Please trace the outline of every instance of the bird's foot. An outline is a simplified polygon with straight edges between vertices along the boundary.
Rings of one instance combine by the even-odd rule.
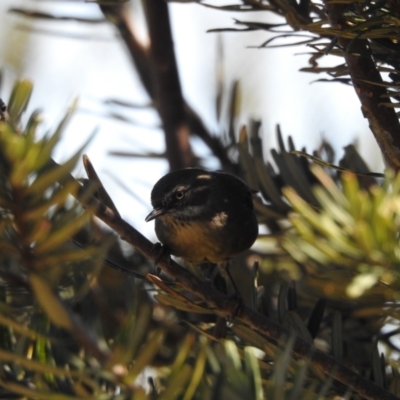
[[[167,247],[162,245],[162,244],[158,242],[153,245],[152,252],[156,256],[154,261],[155,265],[155,274],[159,276],[160,270],[157,266],[161,260],[165,257],[168,257],[167,263],[168,261],[168,264],[171,259],[170,257],[170,253]]]
[[[239,292],[235,292],[233,295],[229,296],[229,298],[227,301],[230,306],[233,304],[233,312],[229,315],[227,316],[227,320],[229,323],[233,323],[233,321],[237,316],[241,308],[244,304],[243,298],[241,297]]]

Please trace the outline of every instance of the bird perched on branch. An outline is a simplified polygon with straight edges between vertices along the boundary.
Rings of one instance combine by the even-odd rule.
[[[155,219],[155,231],[158,238],[170,254],[180,257],[189,263],[198,264],[206,262],[221,264],[251,247],[258,235],[258,225],[254,210],[252,197],[254,192],[240,179],[230,174],[222,172],[212,172],[197,168],[189,168],[168,173],[155,184],[151,194],[151,202],[154,210],[145,218],[147,222]]]

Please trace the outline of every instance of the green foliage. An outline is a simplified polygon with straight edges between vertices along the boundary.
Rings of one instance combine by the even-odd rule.
[[[246,176],[252,176],[252,187],[261,191],[263,201],[255,204],[261,220],[271,232],[260,237],[259,242],[262,258],[255,295],[260,309],[269,304],[267,312],[278,317],[280,322],[307,340],[308,334],[330,348],[335,358],[346,364],[373,371],[384,371],[389,359],[392,364],[398,349],[394,339],[398,332],[399,316],[397,311],[398,287],[398,256],[399,252],[398,231],[399,178],[390,172],[378,181],[373,174],[369,174],[365,163],[351,146],[340,164],[349,172],[338,174],[329,166],[333,156],[330,148],[326,143],[315,155],[321,157],[326,156],[325,169],[295,154],[295,147],[290,138],[286,147],[278,129],[279,151],[271,150],[275,166],[263,160],[262,143],[258,135],[258,126],[254,123],[248,132],[243,129],[238,146],[241,147],[239,160]],[[288,290],[278,292],[279,281],[296,279],[297,296],[293,299]],[[392,372],[379,379],[387,387],[396,387],[396,373]],[[385,351],[385,357],[375,357],[377,340]],[[393,330],[384,335],[381,331],[388,323],[393,324]],[[325,306],[321,308],[318,298],[324,301]],[[259,165],[267,167],[262,173]],[[277,298],[277,307],[271,306]],[[314,312],[309,310],[315,305]]]
[[[265,398],[266,386],[280,385],[282,379],[296,380],[296,366],[287,372],[290,346],[283,351],[286,361],[280,368],[280,374],[270,366],[275,357],[275,348],[264,338],[245,327],[236,326],[230,338],[216,341],[208,323],[180,327],[172,322],[177,316],[169,307],[157,306],[144,288],[143,282],[102,267],[104,258],[122,256],[107,234],[94,227],[93,210],[82,208],[74,198],[90,197],[94,192],[93,187],[85,188],[70,175],[79,158],[81,150],[62,165],[58,165],[50,158],[74,107],[51,135],[36,139],[41,117],[35,112],[24,129],[20,128],[22,113],[26,107],[32,88],[28,81],[15,84],[9,121],[0,122],[1,225],[0,236],[0,366],[0,395],[47,399],[179,399],[220,399]],[[191,303],[172,286],[163,285],[168,297],[162,291],[155,297],[161,302],[190,313],[213,314],[204,304]],[[74,240],[82,241],[85,236],[95,236],[101,240],[86,239],[85,246],[74,246]],[[309,399],[317,398],[318,379],[313,386]],[[304,366],[299,368],[302,383],[306,378]],[[138,270],[144,261],[134,255]],[[297,398],[288,386],[284,391],[293,398]],[[144,381],[146,375],[153,375],[150,385]],[[276,399],[284,392],[274,388]],[[158,308],[163,317],[154,317]],[[116,303],[119,295],[124,304]],[[120,320],[114,318],[119,312]],[[300,388],[295,393],[304,393]]]
[[[196,300],[173,283],[153,275],[148,277],[156,293],[148,293],[148,283],[104,266],[113,264],[134,266],[136,276],[150,272],[149,266],[139,254],[123,255],[114,238],[102,231],[93,218],[94,209],[83,209],[77,200],[95,195],[95,189],[74,179],[70,173],[80,158],[81,150],[61,166],[50,158],[73,111],[74,106],[52,134],[37,140],[40,118],[36,112],[22,130],[21,118],[32,89],[29,81],[15,84],[10,120],[0,122],[0,247],[0,395],[47,399],[227,399],[311,400],[345,395],[343,388],[337,386],[308,360],[293,357],[292,351],[295,335],[330,352],[337,361],[351,365],[354,370],[372,375],[375,382],[400,395],[398,367],[394,361],[392,338],[398,330],[382,336],[380,330],[389,321],[397,327],[398,317],[396,309],[399,247],[397,241],[399,217],[400,179],[388,174],[381,185],[349,173],[342,174],[341,178],[292,153],[294,145],[290,139],[287,150],[279,131],[279,151],[272,152],[276,166],[264,162],[256,123],[249,131],[243,130],[237,145],[239,161],[245,174],[264,197],[255,204],[261,220],[272,232],[260,238],[263,257],[258,270],[257,263],[239,283],[249,283],[243,294],[252,307],[278,321],[291,332],[291,337],[282,337],[279,343],[272,343],[269,338],[236,321],[229,326],[203,301]],[[378,352],[377,341],[385,348],[385,357]],[[288,277],[301,278],[296,287]],[[384,372],[390,362],[392,372]]]
[[[283,245],[298,262],[309,265],[311,274],[324,277],[330,284],[333,296],[338,295],[356,298],[362,295],[367,299],[369,290],[376,295],[379,291],[386,300],[397,300],[399,284],[400,247],[397,236],[399,231],[400,179],[388,173],[382,186],[374,185],[368,190],[361,190],[355,174],[344,174],[342,178],[343,187],[339,187],[321,168],[313,168],[323,185],[315,187],[314,192],[320,206],[318,208],[312,207],[303,200],[290,187],[284,191],[295,212],[289,217],[294,229],[293,233],[286,235]],[[343,273],[343,280],[330,279],[330,272],[334,276]]]
[[[257,243],[259,262],[248,268],[248,260],[239,259],[234,275],[246,304],[283,325],[291,334],[276,342],[234,319],[229,324],[203,301],[162,276],[149,275],[146,283],[137,278],[153,271],[140,254],[124,255],[116,239],[98,227],[91,208],[83,209],[78,200],[94,195],[117,214],[114,204],[100,186],[83,185],[70,175],[81,156],[80,150],[61,166],[50,158],[74,110],[75,104],[52,133],[38,140],[41,118],[34,112],[24,128],[21,123],[32,92],[32,84],[27,81],[16,82],[8,103],[9,115],[0,110],[0,398],[81,399],[234,399],[303,400],[341,398],[360,399],[317,369],[308,358],[298,359],[292,353],[295,335],[332,355],[334,359],[399,396],[400,388],[397,336],[399,332],[398,295],[400,178],[388,173],[382,182],[369,175],[355,175],[369,171],[353,146],[347,147],[341,166],[354,172],[337,174],[329,167],[335,156],[327,142],[313,155],[326,160],[325,169],[314,166],[305,158],[294,154],[295,146],[290,138],[286,146],[278,127],[278,149],[271,152],[271,159],[266,159],[256,123],[241,131],[237,143],[234,125],[237,85],[231,91],[227,158],[221,156],[221,143],[206,132],[197,119],[191,127],[212,139],[215,153],[232,169],[240,172],[252,188],[261,192],[255,204],[260,224],[266,228]],[[329,22],[321,4],[306,0],[269,2],[247,1],[215,8],[234,11],[271,11],[284,17],[293,31],[280,34],[276,29],[283,25],[249,21],[234,21],[245,30],[268,30],[276,35],[259,47],[270,47],[286,37],[297,37],[311,49],[310,66],[302,71],[329,74],[333,81],[348,83],[359,75],[343,64],[327,68],[318,65],[319,58],[329,53],[336,56],[352,53],[354,45],[360,40],[365,41],[365,56],[372,58],[377,71],[386,73],[387,81],[378,84],[390,90],[383,96],[365,95],[387,107],[396,108],[398,99],[399,59],[398,29],[400,14],[397,1],[325,2],[340,8],[340,24]],[[144,83],[151,80],[145,73],[151,70],[146,48],[138,70]],[[109,8],[106,14],[123,30],[128,28]],[[108,266],[136,272],[129,275],[111,270]],[[100,181],[92,170],[88,175],[91,183]],[[24,12],[41,18],[47,14]]]

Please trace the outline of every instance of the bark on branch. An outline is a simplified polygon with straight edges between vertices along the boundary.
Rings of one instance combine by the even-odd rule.
[[[197,134],[220,161],[224,170],[234,171],[233,163],[228,157],[221,141],[210,133],[199,116],[184,100],[182,96],[178,72],[175,58],[168,11],[168,6],[164,0],[146,0],[145,4],[151,44],[151,50],[141,46],[135,34],[127,4],[113,5],[100,5],[102,12],[116,27],[120,33],[138,73],[141,81],[149,96],[155,103],[166,132],[167,156],[171,169],[177,169],[186,166],[193,166],[195,162],[188,143],[189,133]],[[184,154],[180,155],[181,150]]]
[[[347,64],[354,88],[361,102],[361,107],[364,117],[368,119],[370,127],[374,135],[388,165],[396,171],[400,170],[400,123],[394,109],[382,105],[383,102],[391,102],[385,97],[388,94],[381,76],[377,68],[370,49],[367,39],[350,39],[340,36],[337,40],[340,45],[343,49],[343,55]],[[325,0],[325,5],[327,13],[331,26],[336,29],[342,30],[346,30],[346,22],[343,16],[345,11],[348,11],[351,6]]]

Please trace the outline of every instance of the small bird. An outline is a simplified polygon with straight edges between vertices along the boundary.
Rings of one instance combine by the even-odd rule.
[[[200,264],[207,262],[219,264],[226,262],[233,257],[250,248],[258,236],[258,224],[254,209],[252,196],[254,192],[240,179],[228,173],[218,171],[212,172],[199,168],[189,168],[168,173],[155,184],[151,193],[151,202],[154,210],[145,218],[147,222],[155,219],[155,231],[159,240],[171,254],[182,258],[189,263]]]

